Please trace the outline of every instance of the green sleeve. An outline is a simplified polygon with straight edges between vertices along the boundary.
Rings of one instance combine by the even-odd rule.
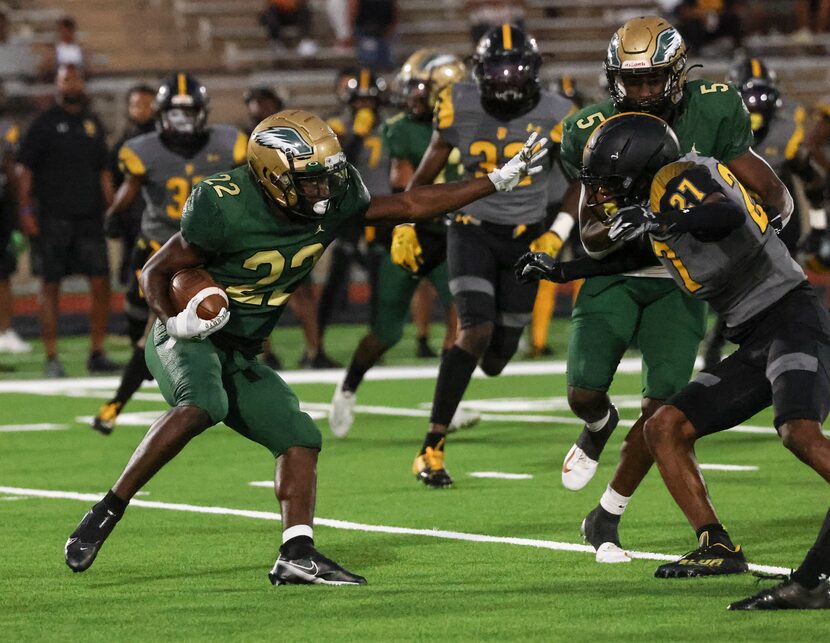
[[[569,118],[564,121],[560,155],[561,164],[568,179],[573,180],[578,179],[581,165],[581,153],[584,143],[578,133],[575,126],[575,119]]]
[[[212,191],[205,183],[199,183],[192,191],[185,204],[181,221],[181,233],[186,241],[204,251],[215,253],[220,253],[225,244],[225,223],[220,208],[212,196]]]
[[[713,156],[722,162],[727,163],[744,154],[749,150],[753,143],[753,135],[751,127],[749,114],[741,97],[737,90],[730,83],[728,91],[717,94],[719,108],[724,110],[724,116],[720,120],[717,140],[723,142],[720,149]]]
[[[401,135],[401,127],[396,123],[388,122],[383,125],[381,133],[383,138],[383,143],[390,159],[397,159],[408,160],[409,156],[406,146],[406,137]]]

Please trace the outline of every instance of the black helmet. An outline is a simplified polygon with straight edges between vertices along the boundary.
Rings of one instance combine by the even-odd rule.
[[[555,78],[554,82],[550,85],[550,90],[571,101],[577,108],[581,109],[586,103],[585,97],[579,89],[575,80],[570,74],[563,74]]]
[[[767,66],[760,58],[754,57],[742,57],[736,59],[730,66],[727,77],[727,81],[732,83],[738,89],[750,81],[763,81],[772,85],[776,85],[776,73]]]
[[[206,132],[209,99],[206,88],[194,77],[185,73],[179,73],[163,83],[157,92],[156,101],[158,120],[162,135],[166,138],[177,143],[188,144],[200,140]]]
[[[336,91],[341,102],[347,105],[352,105],[357,99],[370,99],[375,101],[376,107],[380,106],[386,97],[387,85],[385,80],[381,77],[376,75],[372,69],[364,67],[365,68],[348,68],[340,71],[336,81]]]
[[[482,105],[488,113],[498,118],[513,118],[532,109],[538,100],[541,86],[539,76],[541,64],[541,57],[536,41],[516,26],[511,24],[504,24],[492,29],[480,39],[473,57],[472,76],[478,87],[481,97]]]
[[[674,133],[667,123],[658,117],[644,113],[623,113],[609,118],[595,130],[584,147],[580,180],[584,184],[596,190],[602,189],[607,200],[613,199],[618,207],[637,203],[643,204],[648,201],[652,179],[659,169],[680,157],[679,144]]]
[[[736,86],[750,115],[751,125],[756,143],[760,143],[767,135],[770,124],[782,102],[776,83],[776,75],[760,58],[741,58],[730,67],[727,80]]]

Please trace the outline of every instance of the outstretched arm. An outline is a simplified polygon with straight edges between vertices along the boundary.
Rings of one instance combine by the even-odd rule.
[[[428,148],[414,173],[409,180],[408,189],[411,189],[416,186],[432,184],[438,176],[445,166],[453,149],[451,145],[442,138],[440,132],[434,131]]]

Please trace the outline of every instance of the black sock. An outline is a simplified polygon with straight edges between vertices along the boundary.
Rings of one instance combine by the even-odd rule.
[[[139,348],[135,348],[131,357],[125,368],[120,384],[115,396],[112,401],[123,405],[132,398],[134,394],[140,387],[144,380],[152,379],[152,376],[146,364],[144,350]]]
[[[433,401],[433,405],[430,419],[430,423],[448,426],[456,411],[478,362],[478,358],[457,346],[453,346],[443,357],[440,366]]]
[[[808,552],[804,560],[797,570],[792,575],[792,579],[808,589],[813,589],[818,586],[821,580],[830,578],[830,511],[829,509],[816,541]]]
[[[124,513],[130,501],[121,500],[111,489],[105,496],[99,504],[111,512],[120,520]]]
[[[447,437],[443,434],[434,432],[427,432],[426,436],[419,454],[424,454],[427,448],[437,449],[443,452],[444,446],[443,440]]]
[[[308,553],[309,551],[314,549],[314,543],[313,539],[307,536],[301,535],[290,539],[280,546],[280,553],[287,558],[297,558]]]
[[[606,522],[612,522],[618,525],[621,519],[621,515],[613,514],[604,509],[601,505],[597,505],[596,509],[599,513],[602,520]]]
[[[350,363],[342,386],[342,390],[351,392],[355,392],[361,384],[366,372],[370,369],[372,365],[366,365],[359,363],[357,358],[355,355]]]
[[[708,533],[708,545],[719,543],[724,545],[731,549],[736,549],[727,532],[721,523],[712,523],[702,526],[696,530],[696,534],[699,541],[704,533]]]

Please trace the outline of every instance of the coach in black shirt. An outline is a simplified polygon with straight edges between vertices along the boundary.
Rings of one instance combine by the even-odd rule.
[[[40,315],[42,337],[46,354],[46,375],[62,378],[64,371],[57,354],[57,322],[61,278],[71,274],[83,274],[89,276],[91,301],[91,353],[86,365],[91,372],[108,372],[118,368],[104,354],[103,347],[110,306],[109,265],[103,227],[103,213],[112,198],[112,179],[107,166],[107,149],[103,129],[97,116],[89,109],[82,72],[72,64],[59,68],[56,79],[58,103],[35,119],[22,139],[17,166],[21,230],[33,240],[36,270],[43,279]]]

